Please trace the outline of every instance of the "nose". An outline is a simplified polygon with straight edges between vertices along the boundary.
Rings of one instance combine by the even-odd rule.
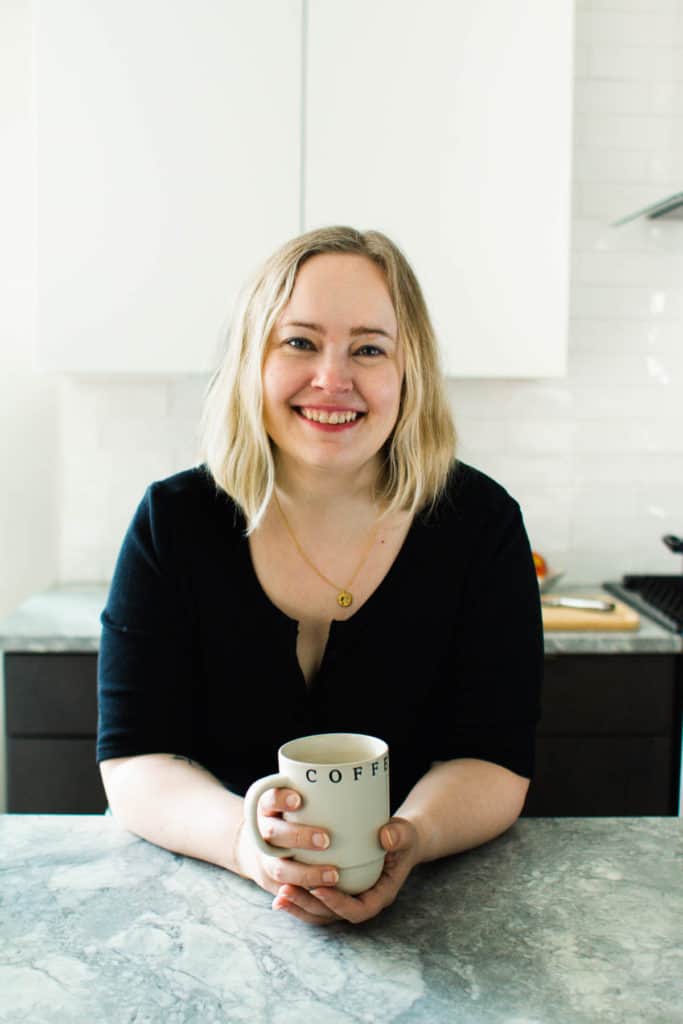
[[[328,352],[321,357],[311,382],[312,386],[330,393],[345,393],[353,390],[353,384],[351,368],[345,355],[340,353]]]

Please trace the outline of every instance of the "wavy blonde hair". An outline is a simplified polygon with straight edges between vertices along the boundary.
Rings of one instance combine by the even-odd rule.
[[[374,497],[384,506],[383,517],[401,509],[413,513],[435,506],[455,462],[456,434],[446,395],[435,336],[421,288],[405,256],[387,236],[378,231],[361,232],[347,226],[331,226],[310,231],[285,243],[262,265],[242,291],[234,311],[225,357],[210,381],[204,400],[200,426],[200,456],[216,483],[238,504],[247,522],[247,536],[258,526],[271,500],[275,481],[275,464],[272,445],[264,426],[262,372],[268,338],[279,316],[291,296],[298,270],[306,260],[321,253],[345,253],[366,256],[383,270],[395,311],[405,367],[397,422],[383,449],[382,473]]]

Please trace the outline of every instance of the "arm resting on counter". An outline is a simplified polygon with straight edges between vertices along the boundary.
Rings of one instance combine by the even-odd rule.
[[[428,861],[476,847],[496,837],[508,829],[517,819],[523,807],[529,785],[529,780],[499,765],[481,760],[463,758],[444,762],[435,762],[429,771],[416,783],[394,816],[411,821],[419,836],[418,862]]]
[[[195,762],[173,754],[152,754],[105,760],[100,765],[105,791],[113,816],[127,830],[165,849],[212,863],[242,875],[234,852],[243,809],[243,799],[225,788],[212,774]]]
[[[333,888],[315,887],[311,893],[337,916],[357,925],[375,916],[392,903],[415,865],[464,851],[492,840],[512,825],[521,811],[529,784],[528,779],[492,762],[462,758],[433,764],[429,771],[417,782],[388,824],[380,830],[380,841],[387,852],[382,876],[373,888],[357,896],[349,896]],[[296,904],[289,912],[301,918],[307,908],[284,886],[283,898]]]

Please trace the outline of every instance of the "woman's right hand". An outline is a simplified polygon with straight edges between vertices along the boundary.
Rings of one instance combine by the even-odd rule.
[[[303,864],[289,857],[267,856],[256,847],[242,821],[236,845],[237,858],[241,873],[256,882],[261,888],[274,895],[273,908],[287,910],[298,918],[314,924],[329,924],[340,919],[309,891],[313,888],[335,886],[339,876],[335,865]],[[301,807],[301,797],[294,789],[279,788],[265,791],[258,801],[258,827],[262,838],[273,847],[276,855],[277,847],[321,851],[329,846],[330,837],[324,829],[284,820],[283,814]]]

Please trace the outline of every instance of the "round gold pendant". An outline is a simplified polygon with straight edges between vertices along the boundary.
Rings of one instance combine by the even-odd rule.
[[[349,607],[352,603],[352,595],[348,591],[342,590],[337,596],[337,601],[340,606],[344,608]]]

